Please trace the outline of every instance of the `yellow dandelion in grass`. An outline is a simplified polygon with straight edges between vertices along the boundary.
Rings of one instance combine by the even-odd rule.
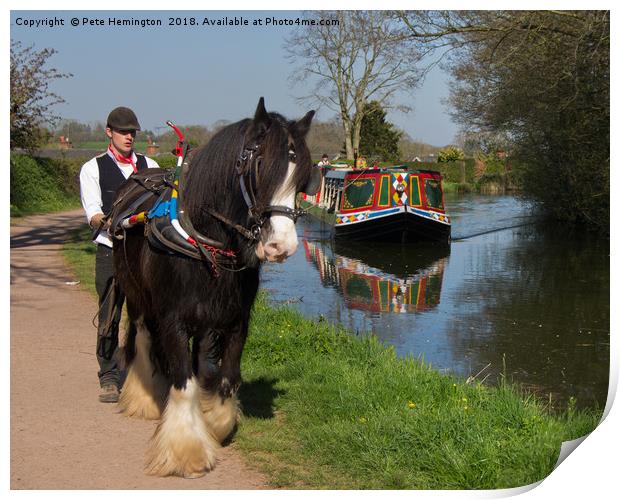
[[[415,409],[417,405],[415,405],[417,404],[411,401],[408,401],[408,405],[407,405],[409,409]]]
[[[359,417],[359,421],[362,425],[363,424],[367,423],[367,419],[366,418],[362,416],[363,417]]]
[[[469,406],[464,406],[464,411],[468,411],[470,410]]]
[[[462,402],[467,402],[467,398],[465,397],[463,397],[462,400]]]

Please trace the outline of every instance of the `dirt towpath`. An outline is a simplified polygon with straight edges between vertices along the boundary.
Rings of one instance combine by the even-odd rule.
[[[115,404],[103,404],[98,401],[97,364],[94,351],[96,333],[91,321],[96,311],[96,299],[79,286],[68,284],[76,279],[65,266],[60,251],[68,233],[84,221],[82,210],[23,218],[11,226],[10,360],[11,428],[10,484],[12,489],[266,489],[265,477],[246,466],[234,444],[221,450],[218,464],[214,471],[199,479],[155,478],[143,473],[144,455],[148,441],[154,430],[155,422],[128,418],[119,413]]]

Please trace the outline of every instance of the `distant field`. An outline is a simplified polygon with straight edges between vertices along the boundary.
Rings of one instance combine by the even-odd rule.
[[[73,144],[73,149],[78,149],[99,150],[104,151],[107,149],[109,142],[107,141],[88,141],[90,142],[76,143]],[[142,153],[146,152],[147,144],[146,142],[135,142],[135,150]]]

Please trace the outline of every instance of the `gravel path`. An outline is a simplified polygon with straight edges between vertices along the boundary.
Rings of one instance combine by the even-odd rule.
[[[96,310],[96,301],[90,293],[71,283],[76,279],[64,264],[60,251],[67,234],[84,222],[82,210],[28,217],[19,220],[11,226],[10,353],[11,432],[10,483],[12,489],[267,489],[265,477],[247,466],[233,444],[221,450],[218,464],[214,471],[199,479],[157,478],[143,473],[144,454],[148,441],[154,430],[155,422],[128,418],[118,413],[116,405],[98,403],[97,363],[94,353],[96,331],[91,322]]]

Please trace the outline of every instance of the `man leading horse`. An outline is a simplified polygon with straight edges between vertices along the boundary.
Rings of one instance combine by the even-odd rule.
[[[113,270],[113,259],[112,242],[107,231],[110,222],[104,217],[110,212],[118,189],[130,175],[146,168],[157,168],[158,164],[153,160],[134,151],[136,134],[141,128],[134,112],[126,107],[117,107],[108,114],[105,133],[110,141],[106,152],[90,160],[82,166],[80,174],[81,201],[90,227],[95,231],[94,241],[97,245],[95,280],[99,301],[98,326],[96,351],[99,368],[98,376],[101,388],[98,400],[105,403],[116,403],[119,398],[120,372],[117,342],[121,307],[114,307],[114,303],[122,303],[123,298],[114,295],[112,286]]]

